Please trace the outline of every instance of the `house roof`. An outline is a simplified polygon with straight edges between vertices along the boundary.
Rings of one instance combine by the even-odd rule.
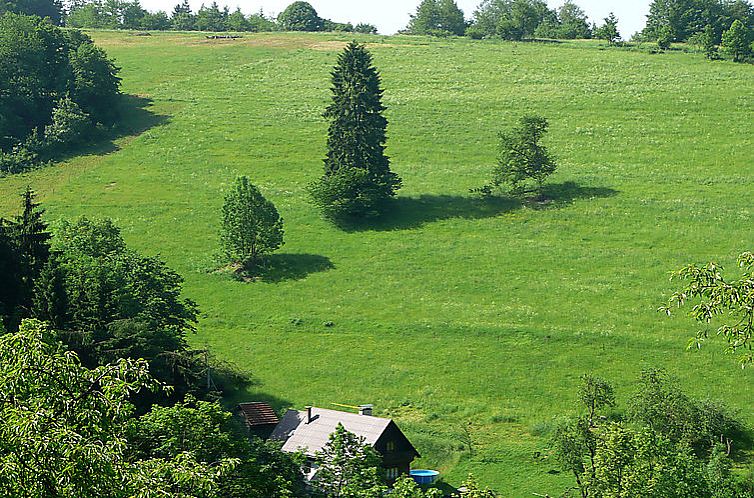
[[[247,403],[239,403],[238,408],[249,427],[272,425],[278,424],[279,420],[277,415],[269,404],[262,402],[251,402]]]
[[[306,411],[289,410],[283,417],[269,438],[284,441],[282,451],[291,452],[303,450],[307,456],[314,456],[316,452],[321,450],[329,440],[329,436],[335,431],[339,423],[343,425],[346,430],[364,438],[364,442],[373,446],[392,423],[390,419],[312,407],[312,420],[306,424],[307,415]]]

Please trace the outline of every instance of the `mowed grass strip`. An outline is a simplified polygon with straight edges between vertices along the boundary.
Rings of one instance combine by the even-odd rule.
[[[148,254],[159,254],[186,277],[186,295],[199,303],[204,314],[192,343],[241,366],[258,384],[237,399],[271,398],[278,407],[372,402],[380,414],[395,417],[424,456],[418,465],[438,468],[455,485],[470,471],[509,497],[559,492],[571,482],[548,456],[548,435],[556,417],[573,411],[578,376],[590,371],[614,381],[623,405],[641,368],[660,365],[679,377],[691,394],[727,400],[751,424],[752,370],[741,371],[717,342],[696,354],[683,349],[696,327],[685,318],[668,319],[654,311],[671,289],[666,273],[689,262],[717,260],[731,266],[737,254],[754,246],[754,166],[753,162],[754,66],[705,61],[700,55],[606,49],[597,43],[531,44],[396,37],[364,37],[383,76],[389,123],[389,154],[405,185],[388,217],[343,231],[323,221],[306,199],[305,185],[321,174],[327,123],[320,115],[329,99],[329,72],[346,37],[338,35],[260,34],[233,41],[209,41],[200,34],[157,34],[143,38],[115,32],[93,32],[93,36],[122,67],[124,92],[136,96],[126,122],[132,131],[109,146],[29,174],[0,179],[0,214],[16,210],[16,194],[28,183],[40,192],[51,219],[81,216],[116,218],[130,244]],[[286,223],[286,242],[263,281],[246,284],[212,272],[223,191],[238,174],[248,175],[279,208]],[[552,123],[547,143],[561,165],[552,182],[553,204],[536,207],[504,199],[484,203],[468,191],[485,183],[495,159],[497,132],[527,112],[545,115]]]

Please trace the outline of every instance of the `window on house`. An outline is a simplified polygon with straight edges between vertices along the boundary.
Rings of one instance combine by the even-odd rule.
[[[400,472],[399,468],[395,467],[391,467],[391,468],[386,469],[386,476],[388,480],[393,480],[397,479],[400,474]]]
[[[395,441],[388,441],[386,445],[386,451],[389,452],[393,452],[396,450],[396,446]]]

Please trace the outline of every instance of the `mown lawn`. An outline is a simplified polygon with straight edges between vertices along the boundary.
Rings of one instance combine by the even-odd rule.
[[[666,273],[689,262],[721,261],[733,269],[735,255],[754,246],[754,66],[705,61],[701,55],[605,49],[598,44],[531,44],[395,37],[365,37],[383,75],[393,167],[405,181],[392,213],[385,219],[342,231],[322,220],[307,201],[304,187],[321,173],[326,127],[321,113],[329,98],[329,72],[345,39],[338,35],[259,34],[234,41],[210,41],[198,34],[159,34],[138,38],[125,33],[95,32],[93,36],[122,67],[123,90],[130,95],[125,137],[57,165],[25,175],[0,179],[0,215],[15,211],[17,193],[28,183],[40,192],[51,219],[82,215],[116,218],[130,244],[148,254],[159,254],[186,278],[186,295],[198,302],[204,314],[192,342],[236,363],[254,377],[258,384],[237,399],[271,399],[281,409],[289,406],[375,403],[378,414],[394,416],[424,456],[417,466],[438,468],[455,485],[470,471],[508,496],[560,493],[571,481],[547,456],[548,434],[556,417],[573,411],[579,374],[593,372],[613,380],[624,403],[641,368],[661,365],[680,378],[691,393],[726,400],[752,425],[753,370],[742,371],[717,342],[696,354],[683,349],[696,326],[684,317],[668,319],[655,311],[672,288]],[[278,207],[286,221],[286,242],[263,281],[246,284],[212,272],[223,191],[237,174],[247,174]],[[468,192],[484,183],[495,160],[497,131],[528,111],[550,118],[548,144],[561,163],[550,191],[556,201],[546,206],[523,205],[504,199],[485,203]]]

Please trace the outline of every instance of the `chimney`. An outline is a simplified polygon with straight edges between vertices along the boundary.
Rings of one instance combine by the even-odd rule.
[[[308,424],[312,422],[312,406],[307,406],[305,407],[306,411],[306,418],[305,423]]]
[[[372,416],[373,412],[373,405],[371,404],[366,404],[364,405],[360,405],[359,408],[359,415],[366,416]]]

